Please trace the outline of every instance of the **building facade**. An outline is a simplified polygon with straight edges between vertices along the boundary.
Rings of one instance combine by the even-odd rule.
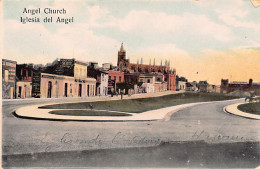
[[[2,59],[2,98],[5,99],[11,99],[15,98],[16,78],[16,66],[17,62],[5,59]]]
[[[119,71],[120,71],[128,73],[140,72],[144,73],[159,72],[166,73],[170,70],[169,63],[169,61],[165,66],[159,65],[150,65],[142,64],[144,63],[138,64],[130,63],[129,59],[126,59],[126,51],[124,50],[123,43],[122,43],[119,51],[118,52],[118,59],[117,64]]]
[[[24,64],[20,64],[16,66],[16,76],[17,80],[16,85],[16,98],[30,98],[32,95],[32,88],[33,70],[33,65]]]
[[[96,93],[96,79],[87,77],[87,63],[81,62],[74,59],[61,59],[55,61],[43,71],[46,72],[52,71],[55,73],[40,73],[40,97],[43,98],[49,98],[70,97],[85,97],[94,96]]]
[[[176,88],[176,75],[174,74],[165,74],[165,77],[164,78],[167,83],[167,90],[174,90],[175,92]]]
[[[117,91],[116,84],[117,83],[124,83],[124,72],[117,71],[111,70],[110,71],[106,71],[104,72],[108,74],[108,92],[109,94]]]
[[[129,83],[137,84],[137,79],[139,79],[139,82],[143,80],[143,83],[149,83],[151,82],[146,82],[146,79],[143,79],[143,74],[155,74],[153,73],[161,74],[164,76],[163,78],[167,85],[167,89],[170,90],[176,90],[176,78],[175,71],[170,70],[170,63],[169,61],[165,61],[165,65],[155,65],[155,60],[153,65],[149,64],[150,65],[143,64],[141,60],[141,64],[130,63],[129,59],[126,59],[126,51],[124,50],[123,43],[122,43],[119,51],[118,52],[118,59],[117,64],[119,71],[124,72],[125,72],[126,83],[127,82],[131,82]],[[154,80],[148,78],[147,80]]]
[[[256,95],[260,95],[260,83],[255,83],[254,84],[253,79],[249,79],[249,81],[247,82],[235,82],[237,81],[231,82],[229,84],[229,80],[227,79],[221,79],[221,83],[220,90],[221,93],[229,93],[237,91],[247,92],[251,92],[255,94]]]
[[[108,93],[108,73],[105,72],[100,70],[97,65],[97,63],[93,64],[91,62],[88,66],[88,77],[91,77],[96,79],[96,95],[101,96],[106,96]]]
[[[97,81],[93,78],[85,78],[85,80],[78,80],[77,78],[69,76],[58,75],[54,74],[41,73],[41,81],[40,88],[41,98],[50,98],[71,97],[84,97],[95,96],[96,82]]]

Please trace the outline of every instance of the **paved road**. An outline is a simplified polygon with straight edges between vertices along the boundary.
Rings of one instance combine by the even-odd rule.
[[[65,152],[70,151],[91,150],[113,148],[142,147],[149,146],[157,146],[164,142],[171,143],[178,141],[195,141],[203,140],[207,143],[219,143],[247,142],[260,142],[260,121],[248,119],[224,113],[222,110],[224,106],[242,101],[238,101],[209,103],[184,109],[175,113],[169,121],[132,122],[68,122],[46,121],[41,121],[16,118],[10,113],[16,108],[25,104],[3,105],[3,155],[22,154],[34,154],[38,152],[43,152],[47,153],[59,151]],[[253,154],[258,154],[253,157],[259,159],[259,143],[251,150]],[[12,156],[5,156],[4,161],[4,165],[16,166],[7,158]],[[240,149],[244,149],[237,143]],[[42,164],[47,162],[43,160]],[[249,158],[248,162],[253,159]],[[123,149],[119,151],[125,151]],[[207,151],[211,151],[209,148]]]

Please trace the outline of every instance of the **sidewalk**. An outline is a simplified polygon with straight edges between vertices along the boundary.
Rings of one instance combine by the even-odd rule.
[[[57,115],[48,113],[51,111],[60,110],[89,110],[91,109],[40,109],[37,107],[44,106],[47,104],[28,106],[22,107],[16,110],[15,115],[21,118],[38,119],[47,120],[68,121],[149,121],[160,120],[169,121],[170,117],[176,112],[182,109],[194,106],[196,105],[212,103],[217,102],[221,102],[234,101],[232,100],[225,100],[223,101],[201,102],[182,104],[154,110],[147,111],[142,113],[132,113],[115,111],[107,111],[109,112],[131,114],[131,116],[85,116]],[[106,111],[108,110],[91,110],[93,111]]]
[[[246,104],[244,103],[236,103],[238,104],[234,104],[224,107],[224,111],[228,113],[233,114],[235,115],[244,117],[252,119],[260,120],[260,115],[251,114],[249,113],[243,112],[239,110],[238,109],[237,107],[242,104]]]
[[[28,102],[47,101],[62,102],[64,101],[75,102],[73,101],[78,102],[76,101],[83,102],[100,101],[109,100],[120,100],[122,96],[118,95],[119,96],[114,95],[112,98],[111,95],[106,95],[108,96],[102,96],[84,97],[71,97],[53,98],[35,98],[17,99],[2,99],[3,104],[4,103],[17,102]],[[183,93],[183,91],[162,91],[164,92],[149,93],[145,93],[135,94],[130,96],[126,95],[123,95],[123,99],[132,99],[139,98],[156,97],[170,94],[174,94]]]

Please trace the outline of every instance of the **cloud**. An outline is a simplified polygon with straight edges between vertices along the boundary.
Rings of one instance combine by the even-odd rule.
[[[152,12],[145,10],[133,10],[129,11],[127,15],[123,18],[119,18],[109,14],[109,13],[106,9],[95,6],[94,9],[95,9],[96,17],[92,17],[91,24],[94,28],[101,28],[99,27],[108,28],[113,28],[118,29],[124,33],[128,33],[139,32],[143,36],[148,36],[159,35],[166,36],[169,34],[187,34],[187,36],[203,36],[208,39],[214,39],[214,40],[226,42],[234,39],[232,33],[231,29],[226,26],[217,23],[210,19],[208,16],[199,14],[185,13],[182,15],[178,15],[168,14],[161,12]],[[101,17],[106,17],[106,19],[103,18],[102,22],[98,22]],[[105,11],[105,13],[102,12]]]
[[[119,42],[111,38],[101,35],[95,35],[92,31],[87,29],[85,24],[75,24],[70,26],[66,24],[66,29],[62,27],[57,28],[55,31],[48,29],[41,24],[35,24],[31,23],[27,24],[22,24],[15,20],[6,20],[4,24],[5,24],[5,57],[10,59],[17,60],[19,64],[19,62],[26,62],[34,60],[37,61],[34,63],[48,62],[57,58],[67,57],[70,58],[74,57],[81,60],[91,61],[98,61],[99,57],[105,62],[115,62],[117,59],[113,56],[116,52]],[[41,58],[34,58],[38,56]],[[16,53],[16,55],[12,54]]]
[[[252,21],[248,21],[247,18],[247,17],[250,13],[250,8],[248,8],[248,4],[252,5],[250,1],[238,0],[221,1],[217,0],[208,1],[204,0],[201,0],[201,1],[200,5],[204,7],[205,8],[213,8],[216,13],[218,14],[218,18],[226,24],[233,27],[239,27],[252,29],[255,31],[259,32],[260,30],[260,24]]]
[[[231,26],[236,27],[241,27],[250,29],[255,31],[258,32],[260,31],[260,24],[258,23],[256,23],[252,21],[241,21],[232,16],[225,14],[221,14],[219,17],[222,21]]]

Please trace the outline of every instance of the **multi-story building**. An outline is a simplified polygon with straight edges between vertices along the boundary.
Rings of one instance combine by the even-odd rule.
[[[123,43],[122,43],[119,51],[118,52],[118,60],[117,65],[120,71],[128,73],[138,72],[147,73],[156,72],[167,73],[170,69],[169,65],[169,61],[165,66],[161,65],[147,65],[142,63],[140,64],[130,63],[129,59],[126,59],[126,51],[124,50]]]
[[[61,59],[55,61],[44,70],[42,71],[45,73],[40,73],[40,96],[43,98],[47,98],[68,97],[81,97],[94,96],[96,91],[96,79],[87,77],[87,63],[82,62],[74,59]]]
[[[15,61],[8,60],[6,59],[2,59],[2,98],[5,99],[11,99],[15,98],[15,94],[16,78],[16,66],[17,62]]]
[[[172,73],[174,74],[167,74],[163,75],[166,76],[164,78],[167,83],[167,90],[176,90],[176,74]]]
[[[105,72],[100,70],[99,69],[97,65],[97,63],[95,63],[91,62],[88,66],[88,77],[91,77],[96,79],[96,95],[102,96],[106,96],[108,93],[108,73]]]
[[[104,72],[108,74],[108,93],[114,92],[118,90],[116,88],[116,83],[124,83],[124,72],[117,71],[111,70],[110,71],[106,71]]]
[[[33,65],[31,64],[20,64],[16,66],[16,76],[17,80],[16,85],[16,98],[26,98],[31,97],[32,92],[32,88],[33,70]]]
[[[159,73],[163,74],[167,85],[167,89],[170,90],[176,90],[176,81],[175,83],[176,78],[175,71],[172,71],[170,68],[170,61],[166,61],[164,67],[161,62],[161,65],[155,65],[155,60],[153,65],[151,65],[151,63],[148,65],[142,63],[142,60],[140,65],[138,62],[137,64],[133,63],[130,63],[129,59],[126,59],[126,52],[124,49],[123,45],[122,43],[120,49],[118,52],[118,59],[117,64],[119,71],[125,72],[126,76],[125,75],[126,81],[130,81],[133,82],[140,78],[136,76],[138,76],[141,74],[146,74]]]

